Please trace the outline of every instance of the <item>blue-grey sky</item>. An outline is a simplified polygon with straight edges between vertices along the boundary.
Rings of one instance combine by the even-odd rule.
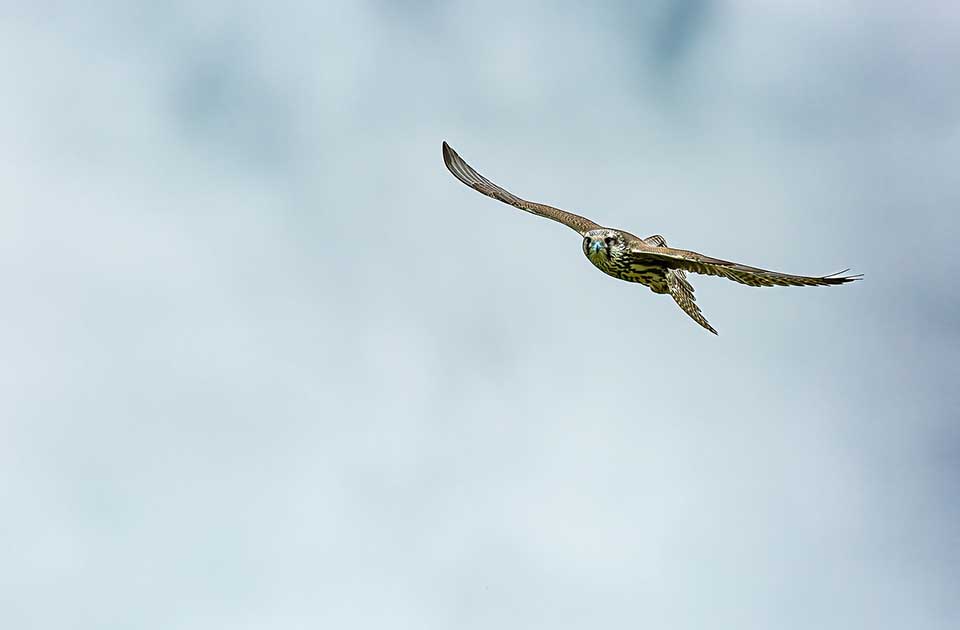
[[[0,11],[0,349],[0,624],[5,628],[837,628],[956,628],[960,622],[960,261],[955,251],[960,225],[960,11],[954,2],[682,0],[639,3],[369,2],[7,2]],[[641,235],[663,233],[672,245],[792,273],[823,274],[851,266],[865,281],[834,289],[753,289],[714,278],[694,277],[699,303],[721,336],[706,334],[662,295],[605,277],[588,263],[571,231],[477,195],[444,171],[439,145],[445,138],[488,177],[526,198],[552,203]]]

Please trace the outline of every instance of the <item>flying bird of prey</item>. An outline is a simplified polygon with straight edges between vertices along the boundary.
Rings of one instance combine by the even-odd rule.
[[[460,181],[481,193],[530,213],[557,221],[577,231],[583,238],[582,250],[591,263],[605,273],[621,280],[640,283],[660,294],[670,294],[679,307],[701,326],[714,334],[718,333],[706,320],[695,301],[694,290],[686,277],[686,272],[723,277],[748,286],[825,286],[842,284],[859,279],[861,275],[842,276],[847,270],[824,276],[812,277],[793,275],[758,268],[710,257],[696,252],[668,247],[665,239],[659,235],[640,238],[623,230],[603,227],[584,217],[551,206],[522,199],[493,183],[478,173],[461,158],[447,143],[443,142],[443,156],[446,167]]]

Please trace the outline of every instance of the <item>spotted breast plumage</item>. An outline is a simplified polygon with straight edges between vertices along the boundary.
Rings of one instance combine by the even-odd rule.
[[[557,221],[577,231],[583,238],[583,252],[593,265],[608,275],[622,280],[643,284],[656,293],[670,294],[679,307],[701,326],[712,333],[718,334],[702,314],[694,296],[694,289],[685,276],[687,272],[723,277],[748,286],[827,286],[843,284],[859,279],[862,275],[843,275],[847,270],[824,276],[800,276],[762,269],[707,256],[693,251],[671,248],[662,236],[656,234],[643,239],[623,230],[603,227],[584,217],[551,206],[522,199],[491,182],[468,165],[447,143],[443,142],[443,156],[446,167],[460,181],[481,193],[530,213]]]

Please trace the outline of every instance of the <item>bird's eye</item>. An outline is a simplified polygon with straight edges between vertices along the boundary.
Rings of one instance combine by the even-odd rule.
[[[613,244],[616,240],[614,237],[609,237],[609,236],[604,239],[604,241],[608,246]]]

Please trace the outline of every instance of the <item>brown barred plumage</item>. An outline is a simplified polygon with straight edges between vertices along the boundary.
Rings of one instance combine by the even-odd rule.
[[[662,236],[656,235],[641,239],[626,231],[603,227],[584,217],[547,205],[524,200],[496,185],[478,173],[444,142],[442,147],[445,165],[457,179],[481,193],[530,213],[557,221],[573,229],[583,236],[583,251],[590,261],[603,272],[616,278],[645,285],[657,293],[669,293],[681,309],[704,328],[716,334],[695,303],[694,290],[685,277],[685,272],[723,277],[749,286],[826,286],[843,284],[860,279],[862,275],[842,276],[847,270],[825,276],[811,277],[786,274],[710,257],[692,251],[670,248]]]

